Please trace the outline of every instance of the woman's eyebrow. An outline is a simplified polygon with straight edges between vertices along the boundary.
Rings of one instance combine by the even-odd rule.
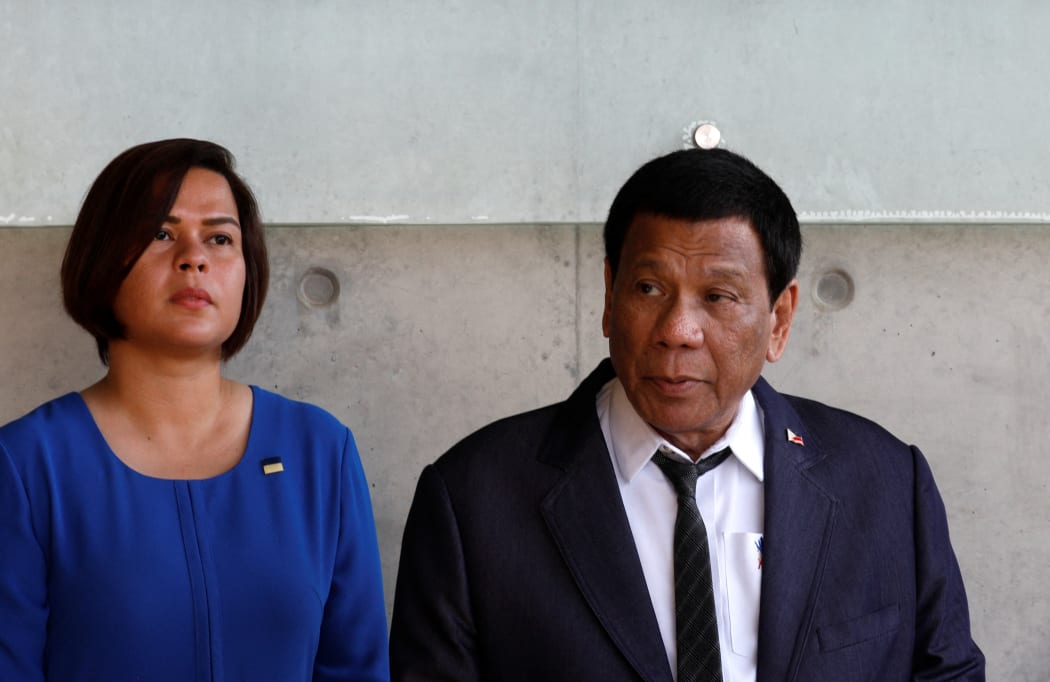
[[[216,217],[206,218],[201,222],[206,226],[211,226],[225,224],[231,224],[239,228],[240,225],[237,219],[232,216],[218,216]],[[183,221],[178,216],[168,215],[165,221],[166,223],[179,224]]]

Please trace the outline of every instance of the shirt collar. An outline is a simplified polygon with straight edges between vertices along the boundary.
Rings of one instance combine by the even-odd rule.
[[[631,404],[619,379],[615,377],[606,387],[608,394],[608,414],[611,445],[621,475],[628,483],[650,460],[659,447],[689,460],[687,455],[660,435],[639,416]],[[744,396],[733,420],[725,434],[703,453],[702,457],[722,449],[728,445],[732,450],[733,454],[761,483],[764,479],[763,456],[764,452],[762,414],[750,390]]]

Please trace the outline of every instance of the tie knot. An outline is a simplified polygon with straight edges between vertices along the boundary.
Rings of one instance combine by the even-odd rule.
[[[692,463],[669,457],[662,452],[658,450],[652,460],[658,465],[674,488],[678,496],[691,499],[695,498],[695,490],[697,481],[700,476],[722,463],[731,453],[731,449],[727,447],[722,450],[696,462]]]

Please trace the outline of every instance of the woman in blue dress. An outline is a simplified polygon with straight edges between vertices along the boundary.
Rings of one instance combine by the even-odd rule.
[[[94,337],[107,374],[97,384],[54,400],[0,429],[0,680],[131,680],[210,681],[387,680],[385,611],[376,536],[367,485],[351,432],[324,410],[224,378],[221,365],[244,346],[264,304],[269,265],[259,213],[253,194],[235,172],[230,152],[210,142],[176,138],[132,147],[111,162],[92,185],[78,216],[61,267],[66,311]]]

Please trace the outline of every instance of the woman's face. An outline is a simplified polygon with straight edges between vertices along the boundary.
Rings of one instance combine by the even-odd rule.
[[[221,356],[221,345],[235,330],[240,314],[246,275],[238,210],[229,184],[221,174],[202,168],[191,168],[185,176],[169,215],[122,283],[114,302],[114,313],[125,329],[125,340],[114,340],[110,345],[128,343],[160,353],[197,355],[203,352]]]

